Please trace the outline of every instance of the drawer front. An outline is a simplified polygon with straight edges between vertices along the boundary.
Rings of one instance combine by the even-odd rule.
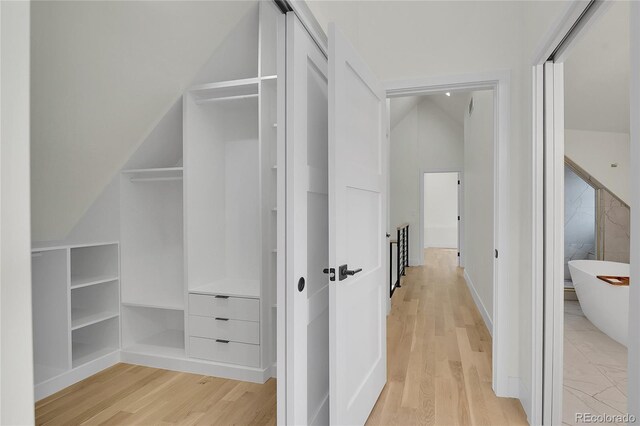
[[[190,316],[189,321],[189,335],[191,336],[215,339],[221,339],[244,343],[256,344],[260,344],[259,331],[259,322],[237,320],[229,319],[223,320],[212,317],[194,316]]]
[[[260,363],[260,346],[257,345],[233,342],[226,343],[218,342],[213,339],[194,337],[189,337],[190,347],[190,357],[213,361],[255,367],[259,367]]]
[[[255,299],[232,297],[228,297],[222,298],[211,295],[189,294],[189,314],[192,315],[218,317],[240,320],[251,321],[259,321],[259,300]]]

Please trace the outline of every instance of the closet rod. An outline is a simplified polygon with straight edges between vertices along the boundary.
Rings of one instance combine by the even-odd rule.
[[[175,176],[177,177],[166,177],[146,178],[130,178],[131,183],[132,182],[149,182],[153,181],[157,182],[162,181],[176,181],[184,179],[181,177]]]

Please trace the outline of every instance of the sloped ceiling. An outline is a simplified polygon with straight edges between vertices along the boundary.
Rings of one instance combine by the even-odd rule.
[[[610,8],[576,43],[575,47],[571,50],[565,63],[565,127],[571,129],[625,133],[629,134],[629,87],[630,65],[629,28],[629,2],[611,2]]]
[[[461,126],[464,126],[464,118],[468,105],[468,101],[470,96],[470,92],[452,92],[451,96],[447,96],[443,93],[420,96],[409,96],[394,98],[391,99],[390,117],[391,126],[392,130],[416,105],[424,100],[428,100],[441,110],[455,122]]]
[[[177,99],[217,47],[256,1],[165,2],[109,1],[83,2],[36,1],[32,3],[31,17],[32,63],[32,131],[31,154],[32,204],[32,238],[36,241],[60,240],[64,238],[164,113]]]
[[[390,126],[392,130],[421,100],[421,96],[403,96],[405,97],[392,98],[390,102],[390,109],[389,113],[390,117]]]

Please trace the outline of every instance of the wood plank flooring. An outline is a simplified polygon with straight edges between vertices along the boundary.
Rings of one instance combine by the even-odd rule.
[[[174,425],[276,425],[276,382],[272,378],[263,385],[125,364],[120,363],[36,403],[36,425]]]
[[[409,268],[401,288],[392,297],[392,312],[388,318],[388,381],[367,423],[371,425],[526,425],[526,417],[517,399],[496,398],[491,388],[491,339],[467,289],[461,271],[456,266],[456,252],[451,250],[427,250],[425,267]],[[124,364],[119,364],[36,403],[36,424],[41,425],[135,425],[273,425],[276,421],[276,387],[273,379],[262,385]]]
[[[388,381],[368,420],[369,425],[527,425],[526,415],[517,399],[496,397],[491,387],[492,371],[492,340],[466,286],[461,269],[457,267],[457,255],[455,250],[429,249],[425,251],[425,266],[408,268],[401,287],[393,294],[391,314],[387,318]]]

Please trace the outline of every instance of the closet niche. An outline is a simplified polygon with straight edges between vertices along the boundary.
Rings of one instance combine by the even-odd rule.
[[[170,106],[120,172],[83,219],[67,245],[34,248],[34,305],[45,306],[52,300],[60,309],[34,309],[36,365],[36,399],[41,399],[118,361],[261,383],[276,375],[276,323],[277,149],[283,135],[278,134],[278,108],[279,86],[284,83],[277,70],[284,66],[284,16],[272,2],[257,2],[215,52],[180,98]],[[120,205],[109,214],[104,214],[104,205]]]
[[[277,75],[278,25],[284,25],[283,16],[271,2],[259,2],[222,44],[159,126],[180,126],[182,143],[168,150],[174,156],[161,156],[163,163],[122,171],[121,183],[122,317],[122,361],[258,382],[275,375],[275,300],[276,224],[275,217],[277,163]],[[166,146],[162,134],[149,140],[149,145]],[[141,165],[150,157],[143,146],[139,152]]]

